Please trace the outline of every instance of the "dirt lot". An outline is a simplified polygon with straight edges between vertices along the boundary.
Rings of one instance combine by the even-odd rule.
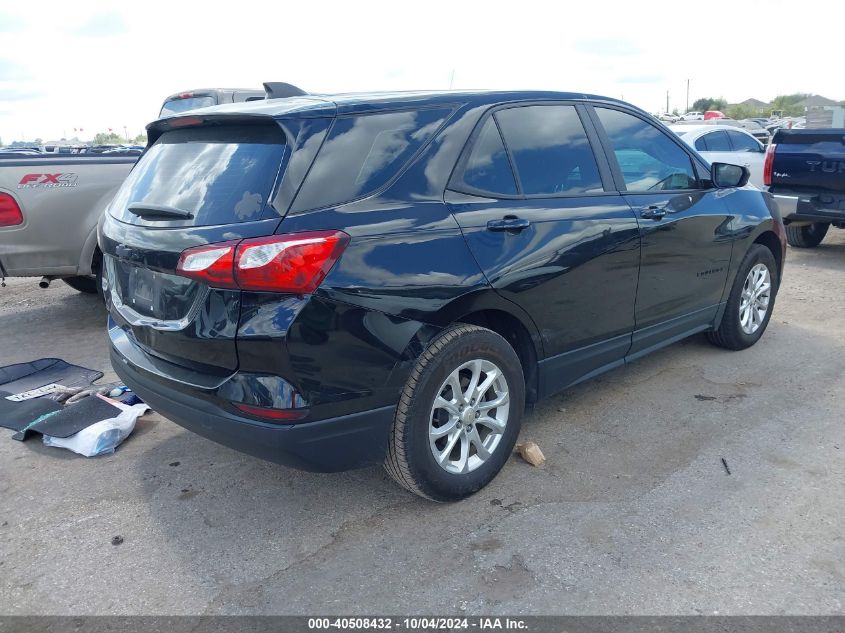
[[[818,250],[789,252],[786,275],[769,330],[757,346],[740,354],[718,350],[698,336],[546,401],[527,418],[521,437],[538,441],[549,461],[538,470],[514,457],[491,486],[466,502],[439,506],[403,493],[377,468],[333,475],[306,474],[253,459],[189,433],[157,415],[148,416],[115,455],[89,460],[36,441],[15,442],[0,428],[0,614],[403,613],[833,614],[845,612],[845,279],[845,231],[833,231]],[[95,297],[83,296],[57,282],[45,292],[32,280],[14,279],[0,293],[0,361],[4,364],[52,356],[103,370],[110,380],[103,309]]]

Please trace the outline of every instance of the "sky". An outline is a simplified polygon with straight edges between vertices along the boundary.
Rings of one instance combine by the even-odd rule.
[[[689,103],[700,97],[723,97],[734,103],[750,97],[768,101],[778,94],[805,92],[845,100],[841,42],[845,10],[844,0],[814,0],[811,10],[800,2],[741,0],[650,1],[632,0],[475,2],[456,0],[401,1],[223,2],[183,0],[41,2],[0,3],[0,138],[5,143],[39,137],[46,141],[77,135],[83,140],[109,128],[134,138],[155,118],[166,95],[202,87],[260,88],[263,81],[286,81],[311,92],[424,89],[537,89],[587,92],[621,98],[652,112],[665,111],[667,90],[670,109],[685,110],[687,79],[690,83]]]

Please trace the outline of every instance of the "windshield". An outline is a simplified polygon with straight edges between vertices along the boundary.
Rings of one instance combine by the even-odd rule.
[[[217,104],[216,98],[212,96],[196,96],[198,97],[181,98],[177,98],[166,101],[163,105],[159,116],[163,117],[195,109],[213,106]]]

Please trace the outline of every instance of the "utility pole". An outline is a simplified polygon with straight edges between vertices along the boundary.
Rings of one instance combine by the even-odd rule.
[[[666,95],[666,107],[665,112],[668,113],[669,113],[669,90],[667,90]]]
[[[689,95],[690,79],[687,79],[686,103],[686,106],[685,113],[689,111]]]
[[[127,131],[127,126],[124,125],[124,135],[128,143],[129,139]]]

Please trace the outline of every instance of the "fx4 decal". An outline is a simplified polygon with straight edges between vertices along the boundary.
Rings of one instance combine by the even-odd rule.
[[[41,187],[47,188],[64,187],[73,187],[77,186],[78,174],[70,173],[59,173],[47,174],[35,173],[33,174],[27,174],[23,176],[18,184],[18,189],[25,189]]]

